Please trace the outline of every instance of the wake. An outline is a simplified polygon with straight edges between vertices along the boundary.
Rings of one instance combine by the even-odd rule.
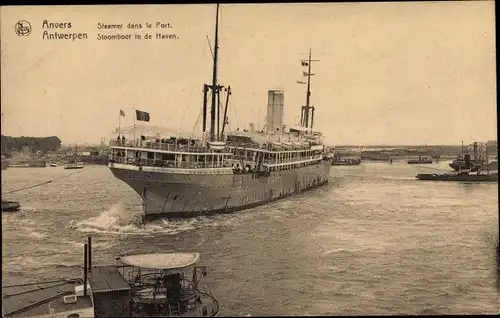
[[[102,212],[98,216],[80,221],[71,220],[67,227],[85,233],[93,233],[113,235],[128,235],[151,236],[158,234],[162,234],[173,235],[188,231],[194,230],[201,221],[198,219],[190,219],[175,221],[159,220],[155,222],[144,224],[141,223],[141,213],[129,209],[120,201],[107,210]]]

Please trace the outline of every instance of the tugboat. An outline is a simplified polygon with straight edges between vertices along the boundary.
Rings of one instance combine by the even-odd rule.
[[[481,156],[477,157],[478,147],[478,143],[476,142],[473,143],[473,156],[471,160],[471,155],[468,153],[464,155],[463,142],[462,143],[462,150],[460,155],[448,165],[456,171],[458,171],[462,169],[467,169],[466,158],[464,157],[468,156],[470,161],[472,165],[470,168],[473,172],[478,170],[479,169],[484,166],[485,162],[485,161]]]
[[[415,177],[420,180],[448,181],[471,181],[494,182],[498,182],[498,172],[493,173],[489,173],[488,170],[486,174],[482,174],[479,168],[475,174],[471,174],[473,164],[470,159],[470,155],[466,153],[465,157],[466,165],[467,169],[460,169],[458,173],[434,174],[419,174]]]
[[[19,210],[21,206],[20,206],[19,202],[15,201],[3,201],[2,199],[2,212],[14,212],[19,211]]]
[[[433,163],[433,159],[429,157],[423,157],[419,155],[418,159],[411,159],[406,162],[409,164],[431,164]]]
[[[116,258],[116,265],[92,266],[91,253],[91,237],[84,246],[84,255],[83,278],[6,286],[2,286],[2,317],[159,317],[216,317],[219,313],[219,304],[209,290],[200,287],[200,280],[207,275],[206,266],[196,266],[199,260],[199,253],[160,253],[129,255]],[[192,275],[189,279],[185,273],[192,269]]]

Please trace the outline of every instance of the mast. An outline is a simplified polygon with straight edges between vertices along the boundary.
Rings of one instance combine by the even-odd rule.
[[[203,114],[202,131],[204,135],[206,131],[206,124],[207,110],[208,86],[207,84],[204,84],[203,93]]]
[[[485,163],[486,161],[486,167],[487,175],[489,175],[489,166],[488,153],[487,144],[486,142],[485,149],[485,154],[486,158]]]
[[[307,86],[306,105],[305,124],[306,127],[309,127],[309,120],[310,100],[310,93],[311,95],[310,89],[311,69],[311,48],[309,52],[308,67],[308,75]]]
[[[215,131],[216,101],[217,96],[216,91],[218,91],[217,82],[217,73],[218,51],[218,26],[219,8],[219,4],[217,3],[216,15],[215,36],[214,50],[213,63],[213,69],[212,88],[211,86],[212,94],[211,108],[210,129],[210,141],[215,141]]]
[[[310,88],[311,82],[311,76],[315,74],[311,74],[311,63],[319,61],[320,60],[312,60],[312,53],[310,48],[308,60],[301,60],[302,65],[308,67],[307,78],[307,86],[306,101],[306,105],[302,106],[301,119],[301,124],[307,128],[311,128],[312,129],[314,121],[314,106],[310,106],[310,100],[311,92]],[[311,118],[309,117],[311,113]]]

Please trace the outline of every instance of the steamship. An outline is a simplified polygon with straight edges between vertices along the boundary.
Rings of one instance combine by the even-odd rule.
[[[330,162],[326,155],[321,132],[313,130],[315,108],[310,103],[311,63],[318,60],[311,60],[311,50],[307,60],[301,60],[301,66],[307,68],[301,73],[308,81],[296,81],[300,84],[307,84],[306,105],[301,107],[301,121],[299,125],[288,128],[283,125],[284,92],[280,90],[268,90],[267,120],[265,129],[256,132],[252,126],[249,130],[225,132],[228,121],[227,112],[231,90],[230,86],[219,85],[217,75],[219,5],[217,5],[216,15],[212,83],[204,84],[202,133],[200,138],[164,138],[143,136],[139,139],[127,140],[122,137],[112,141],[109,167],[114,176],[131,187],[141,196],[143,209],[143,221],[147,222],[162,218],[181,218],[233,212],[254,207],[308,190],[326,184],[329,178]],[[211,98],[209,128],[207,132],[208,102]]]

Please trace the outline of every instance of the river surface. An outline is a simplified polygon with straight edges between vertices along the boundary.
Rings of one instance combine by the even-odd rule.
[[[495,246],[498,236],[498,183],[464,183],[416,181],[413,177],[418,173],[428,173],[436,169],[446,170],[448,162],[431,165],[408,165],[401,163],[365,162],[358,166],[332,167],[329,184],[318,189],[260,207],[227,215],[170,222],[160,221],[143,226],[137,225],[141,208],[139,196],[129,187],[113,177],[105,166],[88,166],[79,173],[42,186],[3,196],[21,202],[22,210],[17,213],[2,213],[2,275],[3,285],[79,275],[83,259],[83,244],[87,235],[93,236],[93,264],[113,264],[115,256],[128,253],[183,251],[201,252],[201,264],[208,266],[208,276],[203,279],[221,304],[221,316],[295,315],[492,314],[499,312],[500,301],[495,279]],[[57,168],[11,168],[2,172],[2,193],[71,174],[76,171]]]

